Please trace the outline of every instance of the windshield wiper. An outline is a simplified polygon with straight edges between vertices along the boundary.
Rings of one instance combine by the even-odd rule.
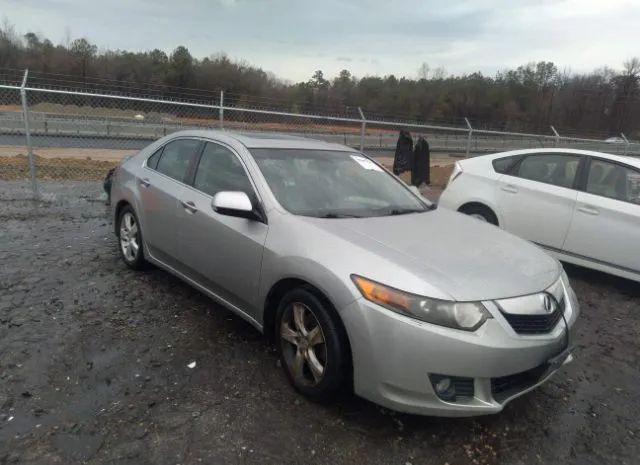
[[[406,209],[392,209],[388,214],[393,216],[397,215],[401,215],[415,213],[421,213],[427,211],[427,209],[414,209],[408,208]]]
[[[318,216],[318,218],[326,218],[330,219],[345,218],[361,218],[361,216],[357,215],[344,214],[332,213],[327,213],[322,215]]]

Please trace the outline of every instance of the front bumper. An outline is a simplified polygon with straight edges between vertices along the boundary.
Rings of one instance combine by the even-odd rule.
[[[533,389],[547,380],[562,365],[570,362],[573,358],[569,352],[557,357],[567,349],[566,326],[562,319],[548,334],[526,336],[517,334],[492,302],[484,302],[493,317],[475,332],[456,330],[427,323],[401,315],[361,298],[340,311],[350,341],[353,360],[355,392],[362,397],[394,410],[410,413],[441,416],[470,416],[497,413],[511,400]],[[430,374],[469,378],[473,379],[473,396],[459,397],[452,401],[442,400],[436,393],[429,378]],[[567,302],[564,315],[572,338],[572,329],[579,312],[577,302],[572,299]],[[503,383],[507,383],[507,389],[499,390]]]

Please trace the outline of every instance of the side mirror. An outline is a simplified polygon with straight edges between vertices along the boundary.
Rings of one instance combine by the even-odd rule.
[[[212,202],[212,207],[214,211],[222,215],[246,218],[249,219],[257,219],[258,215],[254,211],[252,203],[249,197],[245,192],[237,191],[221,191],[214,195]]]

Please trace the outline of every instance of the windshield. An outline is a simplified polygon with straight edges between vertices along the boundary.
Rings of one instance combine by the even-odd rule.
[[[372,161],[363,155],[353,152],[297,149],[252,149],[251,152],[279,203],[289,212],[300,215],[329,218],[382,216],[429,211],[430,205],[420,200],[410,192],[398,181]]]

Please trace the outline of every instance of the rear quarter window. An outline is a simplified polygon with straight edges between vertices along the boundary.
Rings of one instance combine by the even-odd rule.
[[[164,148],[165,147],[162,147],[159,149],[152,155],[147,159],[147,166],[155,170],[157,167],[158,161],[162,152]]]
[[[518,162],[518,161],[522,159],[522,156],[508,156],[510,157],[505,157],[494,159],[492,163],[494,169],[497,173],[504,174],[510,173],[514,167]]]

